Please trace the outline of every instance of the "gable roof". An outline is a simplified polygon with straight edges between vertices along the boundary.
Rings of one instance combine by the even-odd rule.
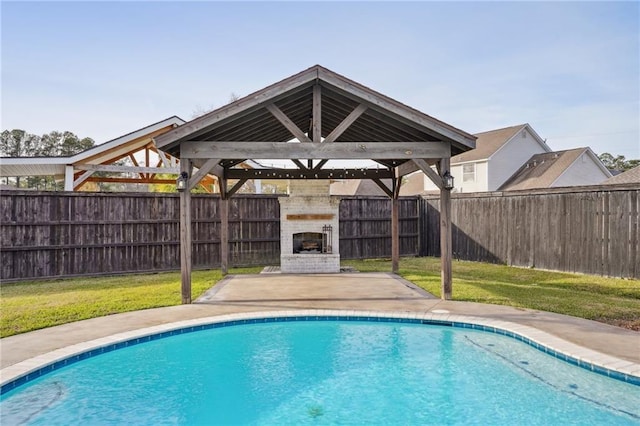
[[[275,106],[292,125],[312,138],[314,99],[321,99],[320,119],[319,134],[325,139],[360,107],[358,117],[336,138],[334,142],[430,142],[443,141],[452,143],[452,156],[475,147],[475,137],[465,132],[327,69],[317,64],[301,72],[244,97],[193,120],[164,135],[155,138],[158,147],[178,157],[181,143],[191,141],[226,142],[286,142],[293,139],[291,130],[284,125],[282,115],[279,120],[273,111]]]
[[[539,136],[528,123],[518,125],[474,134],[477,138],[476,143],[476,148],[461,154],[451,157],[451,164],[484,160],[489,159],[523,130],[527,130],[534,138],[541,145],[548,151],[550,150]]]
[[[640,183],[640,165],[633,168],[610,178],[603,182],[603,184],[617,184],[636,183]]]
[[[577,148],[575,149],[543,153],[534,155],[499,188],[498,191],[511,190],[519,190],[551,187],[556,180],[585,152],[590,152],[589,148]]]
[[[167,131],[186,122],[175,115],[168,118],[88,149],[72,156],[64,157],[6,157],[0,158],[0,170],[1,176],[49,176],[64,175],[66,165],[83,164],[102,164],[120,157],[124,154],[133,150],[139,149],[152,142],[151,138],[156,135]]]

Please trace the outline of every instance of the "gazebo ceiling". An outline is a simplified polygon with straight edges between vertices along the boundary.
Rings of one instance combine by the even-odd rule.
[[[409,161],[406,155],[394,157],[393,151],[412,153],[418,143],[441,142],[451,148],[446,154],[438,153],[434,158],[455,155],[475,147],[475,137],[320,66],[316,65],[304,71],[222,107],[155,138],[157,147],[180,157],[181,143],[185,147],[203,146],[197,142],[237,143],[238,148],[244,146],[241,142],[285,142],[297,139],[301,142],[310,142],[346,144],[353,143],[373,143],[375,148],[383,148],[378,143],[387,143],[390,156],[378,155],[370,158],[389,167],[394,167]],[[260,155],[260,150],[280,145],[254,144],[255,158],[292,158],[286,156]],[[229,159],[238,160],[249,152],[241,149],[238,154],[229,156],[229,152],[222,150],[227,156],[219,159],[222,166],[229,164]],[[318,131],[314,132],[314,122],[319,122]],[[345,155],[344,159],[359,158]],[[203,161],[195,159],[196,165]],[[342,145],[348,150],[350,146]]]

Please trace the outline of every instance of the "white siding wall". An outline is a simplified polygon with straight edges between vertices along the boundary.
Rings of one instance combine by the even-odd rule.
[[[463,165],[461,164],[451,166],[451,173],[454,178],[455,192],[480,192],[487,191],[487,168],[488,166],[486,161],[474,163],[476,166],[476,172],[475,181],[471,182],[472,181],[463,182]],[[423,175],[424,185],[424,191],[437,191],[438,189],[426,175]]]
[[[495,191],[510,177],[533,155],[550,151],[539,144],[531,133],[525,130],[526,138],[522,138],[521,131],[517,134],[506,144],[499,150],[494,155],[489,162],[487,181],[487,187],[483,191]]]
[[[473,192],[482,192],[487,191],[488,180],[487,179],[487,169],[488,165],[486,161],[473,163],[475,164],[475,180],[464,182],[463,177],[464,164],[453,165],[451,169],[451,173],[454,177],[455,191],[464,193]]]
[[[585,151],[552,185],[552,187],[577,186],[584,185],[591,185],[600,184],[609,177],[594,161],[590,155]]]
[[[424,190],[427,191],[438,191],[438,189],[436,185],[434,184],[430,178],[423,174],[424,186]]]

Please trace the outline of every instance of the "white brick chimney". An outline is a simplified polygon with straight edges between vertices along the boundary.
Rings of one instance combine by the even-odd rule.
[[[281,273],[335,273],[340,272],[339,237],[339,198],[329,196],[330,180],[308,180],[290,180],[289,185],[289,197],[279,197],[281,212]]]

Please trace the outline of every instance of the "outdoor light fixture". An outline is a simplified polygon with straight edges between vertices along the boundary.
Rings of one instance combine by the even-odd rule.
[[[443,185],[444,189],[448,190],[452,190],[454,187],[454,177],[448,172],[450,171],[446,171],[442,177],[443,181]]]
[[[186,172],[181,172],[177,179],[176,180],[176,188],[177,190],[183,192],[181,191],[187,190],[186,189],[188,185],[188,173]]]

